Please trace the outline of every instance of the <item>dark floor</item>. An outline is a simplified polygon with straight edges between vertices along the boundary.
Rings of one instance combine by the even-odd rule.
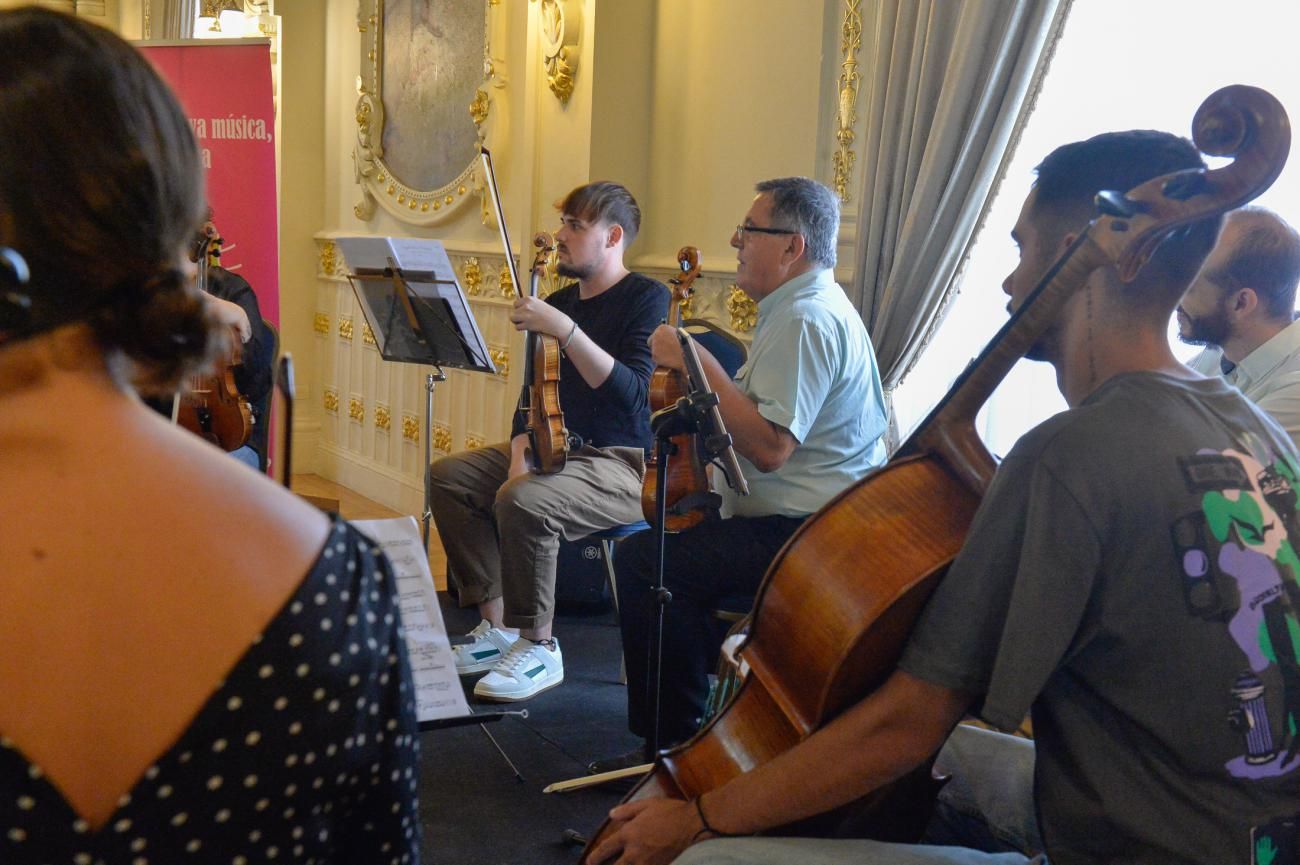
[[[593,760],[627,752],[642,743],[627,732],[625,687],[618,682],[621,658],[620,635],[612,612],[582,614],[561,609],[554,628],[565,657],[565,681],[559,686],[513,708],[528,708],[529,718],[508,717],[495,723],[443,729],[422,734],[421,795],[425,865],[571,865],[582,848],[562,841],[566,828],[588,835],[598,827],[606,812],[622,798],[622,792],[596,787],[563,794],[542,794],[542,788],[553,782],[585,774],[585,766]],[[450,635],[463,634],[479,622],[474,609],[456,609],[443,595],[443,612]],[[523,776],[520,782],[482,730],[488,730]],[[472,710],[490,710],[498,706],[476,702],[470,693],[474,678],[464,679]]]

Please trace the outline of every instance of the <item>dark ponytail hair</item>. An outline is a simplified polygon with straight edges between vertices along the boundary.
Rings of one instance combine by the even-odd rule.
[[[170,89],[140,53],[107,29],[57,12],[31,7],[0,12],[0,147],[6,151],[0,161],[0,244],[18,250],[30,266],[30,318],[15,336],[32,334],[77,321],[88,322],[105,352],[121,351],[136,362],[141,389],[164,390],[207,358],[218,341],[203,300],[180,268],[182,250],[206,212],[202,163],[190,126]]]

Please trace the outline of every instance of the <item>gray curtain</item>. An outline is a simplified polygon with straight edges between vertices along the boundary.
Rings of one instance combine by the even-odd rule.
[[[1034,96],[1072,0],[879,0],[871,5],[874,18],[864,22],[863,46],[866,129],[862,142],[855,280],[848,290],[868,326],[878,357],[886,392],[890,394],[918,358],[955,283],[958,272]]]
[[[144,0],[150,3],[154,14],[151,24],[152,33],[150,38],[160,40],[193,39],[195,25],[198,13],[199,0]]]

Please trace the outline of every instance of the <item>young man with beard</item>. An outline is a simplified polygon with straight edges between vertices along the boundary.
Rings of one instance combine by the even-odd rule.
[[[560,204],[561,226],[556,235],[559,274],[576,280],[542,300],[524,296],[516,301],[510,318],[517,328],[556,337],[563,355],[559,396],[567,430],[582,439],[559,474],[534,474],[524,419],[517,411],[510,441],[446,457],[430,466],[432,510],[461,605],[476,605],[483,621],[470,632],[471,642],[455,648],[457,671],[463,675],[490,671],[476,683],[474,694],[487,700],[519,702],[563,681],[563,658],[552,632],[557,552],[561,538],[572,540],[615,526],[639,521],[645,449],[651,445],[647,386],[653,367],[647,339],[666,316],[669,294],[662,284],[625,268],[623,255],[640,227],[640,209],[628,190],[613,182],[596,182],[574,189]]]
[[[1218,243],[1176,311],[1180,339],[1189,344],[1207,346],[1187,365],[1205,375],[1221,375],[1285,428],[1300,446],[1300,324],[1294,320],[1297,285],[1300,281],[1300,234],[1273,211],[1251,206],[1229,214]]]
[[[1167,865],[1260,865],[1293,862],[1300,805],[1300,639],[1296,639],[1300,593],[1295,484],[1300,468],[1292,442],[1275,423],[1220,379],[1206,379],[1178,362],[1167,341],[1168,318],[1215,242],[1219,219],[1208,219],[1173,233],[1128,284],[1108,265],[1090,273],[1030,353],[1051,364],[1070,408],[1024,435],[997,470],[960,553],[927,604],[895,671],[881,687],[777,757],[691,800],[645,799],[614,808],[615,831],[591,856],[592,863],[706,865],[923,865],[1011,865],[1049,861],[1054,865]],[[1059,148],[1045,159],[1013,232],[1021,260],[1003,285],[1016,310],[1093,216],[1098,190],[1128,190],[1147,180],[1203,165],[1192,144],[1164,132],[1110,133]],[[943,746],[938,763],[960,791],[939,802],[972,829],[935,844],[905,845],[858,840],[711,837],[759,833],[846,804],[920,767]],[[956,725],[969,711],[1000,730],[1015,728],[1031,711],[1035,742]]]

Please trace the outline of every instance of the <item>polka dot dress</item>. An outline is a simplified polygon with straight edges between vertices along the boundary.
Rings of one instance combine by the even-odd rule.
[[[417,865],[421,838],[417,808],[417,740],[413,693],[390,568],[378,550],[346,523],[337,521],[324,548],[302,585],[239,661],[172,749],[147,769],[104,826],[93,832],[10,740],[0,740],[0,864],[9,865],[257,865],[261,863]]]

